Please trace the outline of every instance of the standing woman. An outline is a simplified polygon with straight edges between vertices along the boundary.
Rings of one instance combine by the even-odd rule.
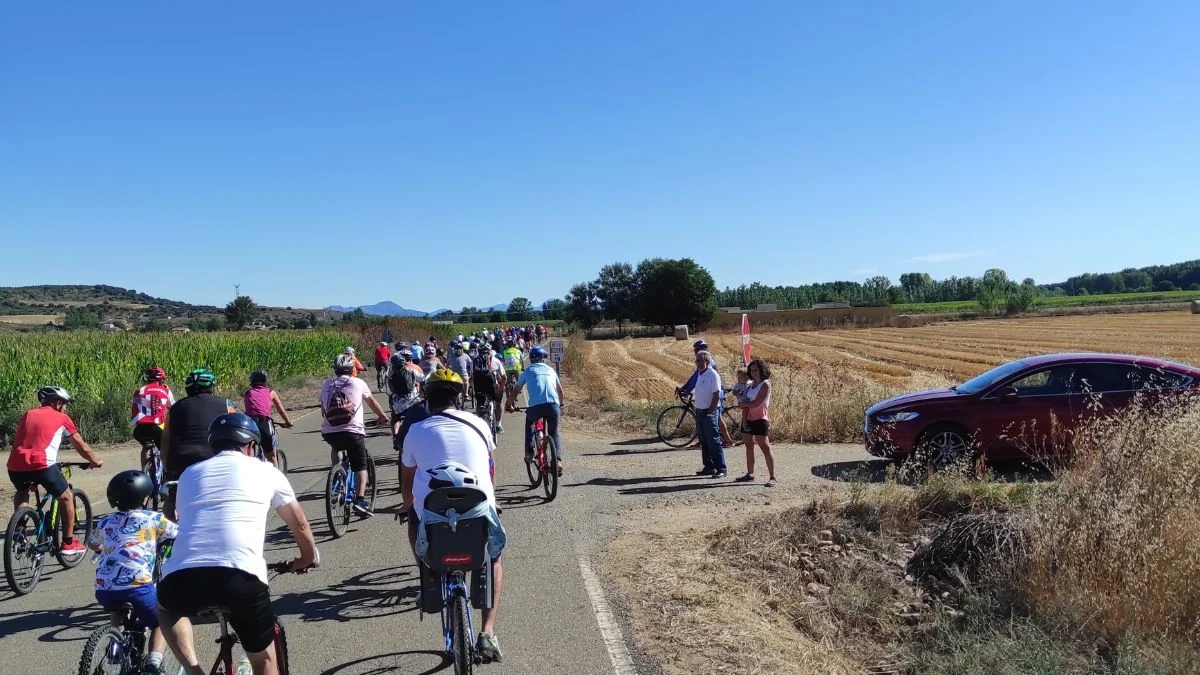
[[[755,442],[762,449],[769,474],[766,486],[775,486],[777,482],[775,474],[775,461],[768,436],[769,430],[769,411],[771,391],[770,372],[769,367],[760,359],[754,359],[747,368],[752,385],[746,394],[747,401],[736,406],[745,409],[745,422],[744,431],[746,450],[747,474],[735,480],[742,482],[754,481],[755,452],[754,448]]]

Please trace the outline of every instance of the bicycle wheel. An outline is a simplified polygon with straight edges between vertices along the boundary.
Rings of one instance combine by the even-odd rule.
[[[460,592],[455,595],[453,603],[453,610],[451,616],[453,637],[452,642],[452,648],[455,675],[469,675],[473,672],[474,658],[474,644],[470,632],[470,607],[464,594]]]
[[[275,624],[275,637],[274,644],[276,653],[278,668],[280,675],[290,675],[288,659],[287,642],[286,633],[282,624],[277,620]]]
[[[687,406],[677,405],[665,409],[659,416],[657,422],[657,430],[660,440],[668,446],[676,448],[685,447],[697,437],[697,428],[695,416]]]
[[[5,575],[10,589],[17,595],[23,595],[32,591],[39,581],[42,570],[44,554],[38,552],[37,534],[42,515],[31,507],[25,506],[15,511],[7,525],[4,546]]]
[[[93,526],[93,515],[90,500],[82,490],[72,486],[73,500],[75,511],[75,526],[72,534],[75,539],[86,544],[92,532]],[[59,521],[56,525],[56,557],[63,567],[68,569],[76,567],[87,557],[86,552],[67,554],[62,553],[61,545],[67,534],[61,512],[58,517]]]
[[[537,460],[536,451],[535,449],[535,455],[526,460],[526,468],[528,477],[530,482],[531,488],[536,488],[541,482],[543,478],[542,472]],[[535,443],[539,442],[535,435]]]
[[[336,538],[343,536],[347,528],[348,523],[345,518],[346,509],[351,508],[346,501],[347,472],[343,464],[339,464],[330,468],[327,480],[326,493],[325,497],[327,521],[332,535]]]
[[[87,639],[80,661],[78,675],[122,675],[135,672],[126,649],[124,636],[119,629],[111,626],[104,626],[94,630]]]
[[[552,436],[546,435],[543,441],[545,449],[546,465],[546,469],[542,473],[542,482],[547,502],[554,500],[557,494],[559,480],[556,461],[557,455],[557,449],[554,440]]]
[[[276,456],[276,466],[281,473],[287,474],[288,470],[288,462],[286,454],[283,450],[276,448],[275,452]]]
[[[365,497],[373,510],[377,491],[376,468],[375,462],[369,452],[365,455],[366,463],[366,467],[368,483],[364,492]]]
[[[161,507],[161,501],[162,497],[161,492],[162,477],[159,463],[152,458],[143,465],[142,470],[150,476],[153,484],[153,489],[150,503],[152,510],[158,511]]]
[[[723,410],[723,416],[732,441],[736,445],[742,444],[743,434],[740,423],[729,410]]]

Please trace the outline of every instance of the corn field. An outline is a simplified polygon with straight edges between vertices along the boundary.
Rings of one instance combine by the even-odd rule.
[[[101,333],[83,332],[52,334],[0,335],[0,445],[9,446],[21,412],[36,404],[36,389],[51,384],[67,388],[74,400],[68,411],[88,441],[122,441],[130,439],[129,410],[132,394],[141,382],[141,373],[148,365],[159,365],[168,373],[168,384],[179,398],[184,395],[182,383],[188,372],[201,366],[211,369],[216,375],[218,392],[236,399],[246,384],[249,372],[263,367],[275,385],[284,379],[328,372],[333,358],[356,339],[339,332],[266,331],[242,333],[168,334]]]

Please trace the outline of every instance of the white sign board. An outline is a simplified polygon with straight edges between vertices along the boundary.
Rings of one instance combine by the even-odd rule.
[[[564,360],[565,347],[565,343],[563,339],[559,338],[551,338],[549,345],[550,360],[555,363],[560,363]]]

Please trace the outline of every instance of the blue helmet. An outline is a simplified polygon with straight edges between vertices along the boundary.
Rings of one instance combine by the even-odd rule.
[[[208,432],[208,444],[215,450],[229,449],[233,447],[240,448],[251,442],[261,443],[262,439],[256,422],[244,413],[239,412],[221,414],[210,424]]]
[[[549,356],[547,350],[543,347],[539,345],[531,348],[529,357],[531,361],[537,362],[543,360]]]

